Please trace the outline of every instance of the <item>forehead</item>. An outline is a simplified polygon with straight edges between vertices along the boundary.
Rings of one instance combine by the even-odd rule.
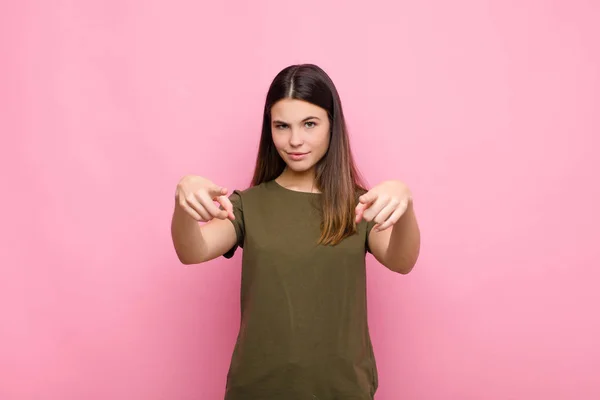
[[[327,118],[327,113],[325,109],[308,102],[302,100],[285,98],[279,101],[272,106],[271,111],[271,119],[291,122],[300,121],[310,116],[317,117],[323,119]]]

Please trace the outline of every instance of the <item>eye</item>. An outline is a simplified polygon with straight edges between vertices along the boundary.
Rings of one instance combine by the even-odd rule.
[[[306,127],[309,128],[314,128],[317,124],[313,121],[307,121],[305,124]]]
[[[287,128],[289,126],[286,124],[276,124],[276,129],[282,130]]]

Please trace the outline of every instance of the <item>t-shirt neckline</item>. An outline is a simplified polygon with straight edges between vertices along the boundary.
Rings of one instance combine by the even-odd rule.
[[[307,192],[290,189],[285,187],[280,184],[274,179],[273,178],[272,182],[276,187],[284,191],[292,193],[301,195],[318,196],[322,194],[323,193],[317,192]]]

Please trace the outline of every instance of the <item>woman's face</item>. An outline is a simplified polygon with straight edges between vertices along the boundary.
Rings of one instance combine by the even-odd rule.
[[[289,168],[295,172],[305,172],[311,170],[326,153],[330,142],[330,124],[326,109],[301,100],[285,98],[272,105],[271,112],[271,128],[273,141],[278,152]]]

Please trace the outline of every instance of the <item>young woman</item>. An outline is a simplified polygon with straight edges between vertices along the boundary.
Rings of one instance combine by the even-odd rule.
[[[179,260],[185,264],[203,263],[220,256],[231,258],[238,247],[242,247],[241,324],[227,377],[226,400],[322,400],[337,399],[372,400],[378,385],[377,370],[369,334],[367,317],[365,256],[367,251],[390,270],[404,274],[409,272],[417,261],[420,245],[420,236],[409,188],[398,180],[387,181],[367,190],[361,180],[354,163],[339,95],[329,76],[320,67],[305,64],[287,67],[276,76],[269,89],[265,104],[262,131],[254,175],[250,188],[227,195],[227,189],[199,176],[185,176],[177,185],[175,209],[172,222],[172,237]]]

